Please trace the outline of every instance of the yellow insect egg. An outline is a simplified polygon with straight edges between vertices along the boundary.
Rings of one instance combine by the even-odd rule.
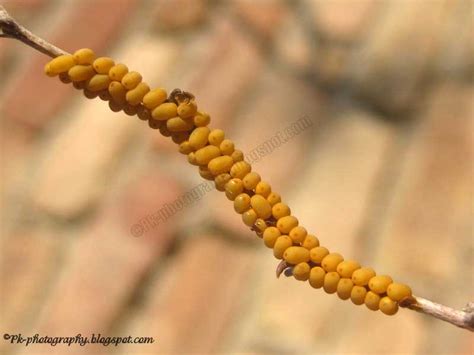
[[[267,199],[269,202],[271,206],[273,206],[278,203],[281,202],[281,197],[278,193],[274,192],[271,192],[267,197]]]
[[[224,139],[221,143],[219,147],[223,155],[229,155],[229,156],[233,153],[234,149],[234,144],[231,140],[227,139]]]
[[[108,73],[109,76],[111,80],[117,81],[121,82],[121,81],[123,78],[128,72],[128,67],[124,64],[119,63],[111,67]]]
[[[44,68],[44,72],[47,76],[52,77],[53,77],[59,74],[54,73],[51,67],[49,62],[45,64]]]
[[[123,109],[123,110],[127,115],[132,116],[136,115],[138,110],[136,106],[133,106],[129,104],[126,104]]]
[[[110,109],[114,112],[118,112],[122,110],[124,106],[123,105],[116,102],[112,100],[108,103]]]
[[[318,238],[313,235],[308,234],[305,238],[302,244],[302,246],[309,250],[319,246],[319,242]]]
[[[345,260],[338,264],[337,268],[337,272],[344,278],[351,278],[354,271],[360,268],[360,264],[356,261],[352,260]]]
[[[195,153],[196,152],[192,152],[188,154],[188,162],[193,165],[199,165],[196,160]]]
[[[61,55],[53,59],[46,65],[45,70],[45,71],[48,76],[54,76],[59,74],[63,72],[68,72],[76,63],[74,57],[71,55]]]
[[[251,200],[249,195],[245,193],[241,193],[235,198],[234,203],[234,209],[236,212],[241,214],[250,209],[250,202]]]
[[[310,272],[311,269],[308,263],[304,262],[298,264],[293,267],[293,276],[294,276],[296,280],[304,281],[308,281]]]
[[[244,223],[246,225],[250,227],[253,226],[256,221],[258,217],[256,213],[253,209],[250,209],[248,210],[242,214],[242,220]]]
[[[379,304],[379,308],[384,314],[389,315],[393,315],[397,313],[398,311],[398,304],[389,297],[386,296],[381,298]]]
[[[189,141],[192,148],[196,150],[205,147],[208,142],[208,138],[210,131],[211,130],[207,127],[196,127],[198,128],[194,129],[190,136]]]
[[[271,192],[271,187],[267,182],[261,181],[260,181],[255,188],[255,193],[261,195],[266,198],[268,197]]]
[[[301,226],[297,226],[292,229],[291,230],[289,233],[290,238],[292,239],[295,244],[299,244],[303,242],[307,234],[307,232],[305,228]]]
[[[365,301],[364,302],[368,309],[375,311],[376,311],[379,309],[380,297],[379,295],[371,291],[368,291],[365,297]]]
[[[167,124],[162,124],[159,128],[160,133],[165,137],[170,137],[172,134],[173,133],[169,131],[166,125]]]
[[[208,126],[210,122],[210,118],[209,114],[205,113],[197,113],[199,114],[195,115],[193,119],[195,126],[199,127],[203,127]]]
[[[177,109],[178,114],[181,118],[185,119],[192,118],[197,112],[197,106],[194,100],[190,100],[192,101],[184,102],[180,103]]]
[[[246,175],[245,176],[242,180],[244,184],[245,189],[249,190],[253,190],[260,181],[261,179],[259,174],[255,172],[251,172]]]
[[[263,234],[263,240],[265,245],[270,248],[273,248],[275,243],[277,239],[281,234],[279,230],[275,227],[271,226],[273,227],[270,227],[266,228]]]
[[[325,256],[321,262],[321,266],[328,272],[336,271],[337,269],[338,264],[342,262],[344,259],[341,254],[335,253],[331,253],[326,256]]]
[[[192,152],[193,152],[193,148],[190,146],[189,141],[185,141],[181,143],[180,142],[179,148],[179,152],[183,154],[188,154]],[[154,121],[157,122],[161,122],[159,121]]]
[[[220,156],[220,152],[219,148],[211,145],[209,145],[200,149],[195,152],[196,156],[196,160],[199,165],[208,165],[211,160]]]
[[[99,96],[100,99],[104,101],[108,101],[112,99],[112,98],[107,89],[100,91],[98,96]]]
[[[199,172],[200,176],[207,180],[211,180],[212,181],[214,177],[212,173],[211,173],[207,167],[200,166],[199,168]]]
[[[219,129],[215,129],[211,131],[208,138],[210,144],[219,147],[225,137],[225,134],[223,130]]]
[[[136,105],[140,104],[144,96],[150,91],[150,88],[147,83],[141,82],[135,88],[131,90],[126,93],[126,99],[128,103],[135,106]]]
[[[139,118],[139,119],[147,121],[151,119],[151,112],[142,105],[139,105],[137,108],[137,115]],[[154,120],[151,121],[158,122],[161,124],[161,122]],[[110,84],[109,87],[110,89]],[[110,94],[110,91],[109,92]]]
[[[313,248],[310,251],[310,257],[312,262],[319,264],[322,262],[323,258],[329,254],[329,250],[327,248],[320,246]]]
[[[115,63],[113,59],[108,57],[101,57],[97,59],[93,62],[93,66],[96,72],[100,74],[104,74],[108,75],[109,74],[109,70],[115,65]]]
[[[226,173],[222,173],[224,174],[220,174],[215,177],[215,186],[218,191],[225,191],[225,185],[229,182],[231,178],[230,174]]]
[[[393,280],[390,276],[386,275],[379,275],[371,278],[368,283],[370,290],[378,294],[382,294],[386,292],[388,287],[392,282],[393,284]]]
[[[240,150],[236,149],[231,155],[232,159],[233,157],[234,162],[238,162],[243,161],[244,157],[243,152]]]
[[[337,291],[336,291],[340,299],[345,300],[349,299],[351,296],[352,289],[354,285],[351,279],[345,278],[341,278],[337,286]]]
[[[261,237],[263,233],[267,227],[267,225],[265,221],[263,219],[259,218],[255,221],[254,226],[255,230],[258,236]]]
[[[165,102],[167,98],[167,93],[165,89],[161,88],[157,88],[148,92],[143,98],[142,101],[145,107],[151,110],[155,109],[158,106]]]
[[[266,199],[259,195],[255,195],[251,197],[251,205],[252,207],[256,212],[259,217],[265,219],[269,218],[271,215],[271,207],[267,200]]]
[[[124,75],[121,81],[121,82],[127,90],[131,90],[135,88],[142,80],[142,78],[141,74],[135,71],[131,71]],[[176,112],[173,117],[177,115],[177,110]]]
[[[287,235],[283,235],[279,237],[278,237],[274,244],[273,249],[274,256],[278,259],[282,259],[284,254],[286,250],[287,249],[292,246],[292,240]]]
[[[166,121],[166,124],[169,131],[174,132],[183,132],[191,130],[194,126],[192,122],[181,119],[183,118],[177,117],[173,117]]]
[[[312,267],[310,273],[309,278],[309,282],[312,287],[318,289],[322,287],[323,287],[326,274],[326,273],[321,267],[315,266],[317,267]]]
[[[352,303],[354,303],[356,305],[360,305],[364,304],[366,295],[367,294],[367,290],[365,287],[361,286],[354,286],[352,289],[350,298],[351,298]]]
[[[95,74],[91,79],[87,81],[87,85],[86,88],[91,91],[95,92],[107,89],[110,83],[110,79],[108,75],[100,74]]]
[[[281,203],[276,203],[272,208],[272,214],[274,218],[278,220],[279,219],[283,217],[288,216],[291,214],[291,211],[287,204]]]
[[[169,102],[167,103],[163,103],[156,107],[152,112],[152,117],[157,120],[161,120],[162,121],[170,119],[177,116],[177,107],[175,103]],[[122,79],[122,83],[123,85],[123,81]],[[124,86],[127,88],[125,85]]]
[[[173,142],[177,144],[180,144],[187,140],[189,137],[189,133],[187,132],[173,132],[172,136],[171,137]]]
[[[309,251],[305,248],[298,246],[291,246],[284,251],[283,258],[289,263],[295,265],[302,262],[308,262],[310,259],[310,255]]]
[[[189,136],[189,131],[185,130],[181,130],[183,131],[172,131],[172,133],[171,137],[173,142],[179,145],[184,142],[188,140]],[[160,121],[152,120],[154,121],[164,123],[164,121]],[[169,121],[166,121],[166,123],[167,125]],[[139,106],[136,107],[140,107],[140,104]]]
[[[63,83],[68,84],[72,82],[71,78],[69,77],[68,73],[63,72],[65,73],[60,73],[58,76],[59,80]]]
[[[150,128],[155,129],[161,130],[163,126],[165,126],[162,121],[158,121],[153,119],[150,119],[147,121]]]
[[[85,81],[90,79],[96,74],[92,66],[90,65],[76,65],[69,69],[68,74],[69,78],[73,81],[75,82],[80,81]]]
[[[119,82],[115,81],[112,81],[109,85],[108,90],[113,100],[118,103],[122,105],[126,104],[126,95],[127,91],[123,85]]]
[[[240,161],[235,163],[232,167],[230,172],[231,176],[237,178],[242,179],[251,171],[251,167],[250,164],[244,161]]]
[[[76,63],[82,65],[88,65],[93,63],[95,59],[95,54],[93,50],[88,48],[83,48],[74,52],[73,56]]]
[[[98,97],[99,96],[99,92],[95,92],[91,91],[86,88],[87,89],[84,89],[83,93],[86,98],[90,99],[94,99]]]
[[[367,285],[370,279],[376,275],[375,271],[372,268],[364,267],[354,271],[352,275],[352,280],[356,286],[363,286]]]
[[[214,176],[225,173],[229,172],[230,169],[233,163],[232,157],[228,156],[220,156],[213,159],[208,163],[208,167],[211,172]]]
[[[234,200],[237,196],[243,192],[243,184],[241,180],[239,179],[233,178],[225,185],[225,189],[226,195],[229,200]],[[256,213],[255,212],[256,218],[258,218]]]
[[[75,89],[81,90],[86,88],[87,84],[88,81],[83,81],[79,82],[74,82],[72,83]]]
[[[292,229],[298,225],[298,221],[296,217],[292,216],[286,216],[279,219],[278,219],[277,223],[277,227],[282,233],[283,234],[288,234]]]
[[[387,295],[393,300],[398,302],[399,301],[406,297],[408,297],[412,296],[412,291],[410,287],[406,285],[399,283],[391,283],[387,288]]]
[[[334,272],[330,272],[326,273],[324,280],[323,289],[324,287],[325,292],[331,294],[336,292],[337,291],[337,287],[340,280],[340,275],[336,272],[332,271]]]

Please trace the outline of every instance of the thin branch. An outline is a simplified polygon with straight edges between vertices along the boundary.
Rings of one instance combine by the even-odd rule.
[[[400,301],[399,303],[400,307],[404,307],[418,312],[426,314],[457,326],[474,332],[474,302],[469,302],[463,310],[457,310],[417,296],[414,296]]]
[[[470,302],[463,310],[457,310],[428,300],[417,296],[414,296],[400,301],[399,306],[422,313],[447,322],[462,328],[474,331],[474,303]],[[11,38],[16,39],[41,52],[51,57],[55,57],[69,53],[51,44],[32,33],[21,25],[8,14],[4,7],[0,5],[0,30],[1,28],[0,38]],[[278,266],[276,271],[277,277],[291,266],[285,262],[281,262]]]
[[[39,37],[32,33],[20,24],[12,17],[8,13],[3,6],[0,5],[0,28],[2,31],[0,34],[1,37],[8,38],[12,38],[16,39],[41,52],[51,57],[56,57],[60,55],[67,54],[67,52],[51,44]]]

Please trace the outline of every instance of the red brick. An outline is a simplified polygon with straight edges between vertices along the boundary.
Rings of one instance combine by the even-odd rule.
[[[5,39],[1,39],[0,42],[0,73],[3,76],[7,75],[7,63],[11,57],[9,53],[12,47],[12,43],[11,40]]]
[[[359,307],[360,311],[351,312],[348,316],[336,320],[346,323],[345,331],[335,330],[327,342],[335,345],[331,352],[338,353],[366,353],[368,352],[376,354],[388,353],[393,354],[403,354],[426,353],[419,350],[421,346],[429,342],[429,335],[423,329],[426,325],[422,318],[422,315],[407,310],[403,310],[393,317],[389,317],[379,312],[371,312],[363,305]],[[371,335],[368,340],[367,336],[368,329]],[[387,334],[390,334],[390,341],[387,341]],[[347,307],[357,307],[351,304]]]
[[[88,47],[102,53],[115,39],[120,29],[133,12],[137,0],[122,0],[118,2],[110,0],[90,1],[77,2],[71,7],[70,12],[56,31],[56,35],[48,40],[67,51],[73,51],[79,48]],[[4,113],[7,119],[14,120],[34,129],[41,128],[64,104],[73,91],[72,87],[58,84],[58,82],[44,75],[43,68],[48,59],[43,54],[35,53],[16,81],[12,83],[9,91],[6,95]],[[37,93],[48,93],[47,97]]]
[[[4,330],[15,331],[22,331],[27,330],[25,325],[33,319],[46,294],[48,285],[55,279],[57,269],[60,265],[60,249],[62,241],[56,237],[36,232],[24,231],[8,236],[2,240],[1,265],[2,304],[1,309],[2,326]],[[6,342],[1,342],[0,349],[4,346]]]
[[[30,17],[38,11],[45,5],[47,4],[49,0],[3,0],[2,4],[9,14],[16,19],[20,21],[23,21],[25,17]]]
[[[1,3],[12,17],[13,17],[23,25],[28,27],[33,17],[39,15],[45,4],[47,4],[48,0],[26,0],[20,1],[10,0],[6,0]],[[3,83],[5,84],[5,78],[8,78],[11,73],[11,67],[16,64],[18,58],[18,54],[15,50],[14,39],[0,38],[0,74],[3,79]],[[0,87],[0,93],[5,88]]]
[[[159,29],[172,30],[183,30],[198,24],[202,22],[206,19],[208,10],[208,0],[165,0],[157,3],[156,7],[152,12],[154,26]]]
[[[330,40],[343,41],[352,41],[357,40],[360,35],[365,31],[373,18],[377,18],[376,16],[379,9],[387,6],[384,2],[380,2],[375,0],[333,0],[329,1],[319,0],[312,0],[307,2],[309,9],[313,14],[314,23],[316,28],[320,35]]]
[[[50,141],[46,148],[48,153],[40,163],[36,179],[36,187],[33,193],[33,201],[40,208],[49,214],[66,219],[73,219],[95,204],[103,194],[107,186],[106,181],[117,174],[114,170],[131,138],[134,131],[139,128],[137,122],[121,117],[109,110],[106,104],[100,100],[89,103],[79,115],[56,137]]]
[[[2,171],[2,184],[0,189],[7,188],[7,187],[16,190],[10,184],[14,181],[25,178],[25,170],[28,169],[28,161],[34,148],[34,144],[31,142],[30,135],[24,131],[7,122],[2,122],[0,132],[1,149],[0,156],[0,163]]]
[[[170,245],[174,226],[170,224],[161,224],[151,231],[151,233],[140,238],[131,236],[129,221],[134,219],[124,219],[124,211],[132,212],[130,217],[141,214],[140,209],[153,202],[158,206],[170,202],[177,196],[179,189],[174,183],[159,173],[151,172],[134,181],[126,194],[107,201],[102,212],[97,216],[93,225],[83,231],[71,244],[66,263],[63,268],[60,279],[52,290],[44,306],[40,320],[35,326],[33,331],[46,334],[63,335],[82,333],[89,334],[100,331],[104,334],[110,327],[133,296],[140,284]],[[143,194],[142,188],[151,182],[162,188],[150,188],[147,195]]]
[[[394,2],[388,7],[382,21],[375,23],[371,28],[371,33],[360,46],[355,56],[350,62],[355,69],[352,73],[354,88],[357,93],[383,111],[396,114],[401,114],[413,109],[423,96],[426,91],[422,87],[432,71],[436,61],[436,53],[443,51],[441,34],[444,29],[444,24],[449,23],[455,13],[456,3],[442,0],[430,1],[429,7],[423,2]]]
[[[241,17],[243,21],[253,29],[260,35],[267,39],[271,38],[275,34],[289,12],[289,11],[283,2],[279,0],[253,1],[247,0],[235,0],[232,4],[237,15]]]
[[[440,40],[442,43],[436,55],[437,59],[436,67],[436,71],[442,81],[451,78],[472,78],[474,73],[474,47],[472,44],[474,40],[474,33],[472,27],[472,3],[468,1],[459,1],[452,16],[446,22],[445,26],[440,28]]]
[[[162,277],[156,280],[147,297],[148,301],[143,310],[142,318],[138,319],[131,332],[150,336],[154,335],[159,339],[149,351],[155,351],[167,353],[213,353],[217,351],[233,320],[239,317],[238,311],[246,290],[246,283],[252,269],[253,253],[250,249],[230,243],[219,237],[211,237],[196,235],[191,239],[186,240],[172,261],[163,270]],[[133,345],[125,350],[133,352]]]
[[[312,44],[313,40],[310,33],[306,29],[300,18],[296,14],[292,13],[280,26],[279,34],[275,40],[275,51],[278,58],[284,65],[297,69],[297,71],[310,71],[314,66],[314,60],[317,60],[312,53],[313,46]]]

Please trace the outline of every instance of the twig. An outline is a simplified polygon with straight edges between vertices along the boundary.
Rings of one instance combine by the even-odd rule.
[[[0,29],[3,31],[0,33],[0,37],[16,39],[41,52],[51,57],[56,57],[60,55],[67,54],[67,52],[51,44],[32,33],[24,27],[18,23],[15,19],[10,16],[3,6],[0,5]]]
[[[416,296],[415,296],[400,301],[400,306],[412,310],[429,315],[435,318],[445,321],[462,328],[474,331],[474,302],[470,302],[463,310],[457,310]],[[0,5],[0,30],[1,28],[0,38],[10,38],[18,40],[39,51],[51,57],[56,57],[60,55],[67,54],[67,52],[51,44],[32,33],[21,25],[7,13],[3,6]],[[286,269],[292,266],[282,261],[276,269],[277,277]]]
[[[423,313],[452,324],[462,328],[474,331],[474,302],[469,302],[463,310],[457,310],[417,296],[414,296],[400,301],[400,307],[404,307],[418,312]]]

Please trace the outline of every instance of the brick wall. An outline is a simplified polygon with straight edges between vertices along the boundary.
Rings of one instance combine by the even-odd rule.
[[[88,46],[141,72],[149,85],[193,91],[201,107],[211,114],[214,127],[222,127],[243,151],[249,151],[295,120],[305,116],[313,122],[312,127],[253,165],[290,204],[295,215],[328,246],[411,285],[416,294],[459,308],[473,297],[472,268],[473,95],[472,2],[465,0],[303,0],[299,1],[257,0],[84,0],[6,0],[1,4],[30,29],[67,50]],[[154,345],[25,347],[0,342],[1,353],[24,353],[203,354],[332,353],[467,354],[473,351],[472,337],[466,332],[403,309],[393,318],[341,301],[294,280],[274,278],[275,258],[241,222],[224,196],[213,191],[139,238],[131,236],[132,225],[193,188],[202,180],[170,143],[139,121],[110,111],[101,100],[87,100],[71,87],[43,75],[45,56],[11,40],[0,39],[1,194],[1,333],[59,335],[87,334],[154,336]]]

